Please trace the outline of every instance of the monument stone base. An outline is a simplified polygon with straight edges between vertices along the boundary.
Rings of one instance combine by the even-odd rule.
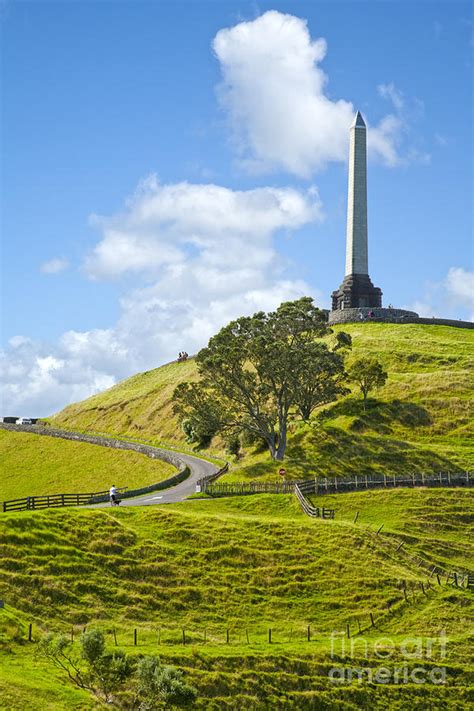
[[[329,325],[333,325],[343,323],[367,322],[404,323],[417,323],[419,319],[418,313],[406,310],[393,308],[376,308],[360,307],[358,308],[351,308],[329,311],[328,320]]]
[[[337,290],[332,293],[332,307],[333,311],[359,307],[378,308],[382,307],[382,292],[380,288],[374,287],[369,276],[362,274],[350,274],[344,278],[342,285]]]

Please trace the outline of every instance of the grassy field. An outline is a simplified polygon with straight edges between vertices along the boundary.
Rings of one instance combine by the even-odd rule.
[[[115,627],[119,646],[136,653],[157,652],[162,659],[182,666],[199,691],[198,709],[323,708],[401,709],[417,703],[420,708],[467,708],[467,673],[472,592],[445,585],[427,585],[427,573],[411,563],[406,554],[413,553],[444,569],[468,571],[473,547],[468,526],[470,500],[468,491],[442,489],[362,492],[326,498],[337,508],[335,521],[312,520],[302,514],[292,496],[259,496],[200,501],[143,509],[71,510],[6,514],[0,518],[0,572],[6,609],[0,612],[0,692],[16,710],[35,688],[34,701],[28,708],[89,708],[83,695],[61,684],[33,654],[35,644],[21,643],[28,622],[33,622],[35,639],[45,630],[80,631],[84,625],[100,625],[112,644],[112,631]],[[447,685],[336,685],[327,678],[330,667],[343,664],[341,638],[331,659],[331,632],[345,632],[347,623],[354,636],[360,624],[369,651],[360,640],[350,664],[389,665],[374,654],[373,643],[381,637],[392,639],[396,648],[405,637],[436,637],[444,630],[447,635]],[[392,538],[405,540],[404,549],[396,553]],[[425,667],[442,663],[436,657],[422,660]],[[133,648],[133,631],[138,628],[138,647]],[[307,642],[307,624],[312,628],[311,642]],[[21,675],[22,664],[32,671]],[[272,644],[268,640],[268,628],[272,628]],[[370,612],[377,626],[370,627]],[[374,534],[383,522],[383,533]],[[182,646],[182,629],[187,643]]]
[[[292,420],[285,464],[289,477],[295,479],[317,474],[343,476],[354,473],[466,470],[474,466],[472,385],[474,357],[474,332],[464,329],[429,325],[364,323],[343,326],[353,339],[353,358],[366,354],[379,356],[390,374],[387,382],[364,412],[359,394],[355,392],[316,413],[308,424]],[[172,414],[171,396],[175,386],[182,381],[197,378],[195,364],[192,360],[185,363],[175,363],[135,376],[92,398],[70,406],[52,418],[54,425],[80,429],[132,435],[158,441],[167,440],[178,445],[184,442],[182,431]],[[228,480],[269,479],[277,476],[277,468],[265,451],[247,450],[239,460],[233,462]],[[216,440],[207,452],[223,455],[222,447]]]
[[[223,499],[196,499],[178,504],[141,509],[57,510],[1,515],[0,520],[0,596],[7,604],[0,612],[0,708],[12,709],[95,709],[92,698],[71,686],[35,654],[36,644],[24,641],[31,622],[36,640],[47,630],[78,634],[86,626],[100,626],[112,646],[115,632],[119,646],[135,654],[156,653],[163,661],[180,665],[199,692],[197,709],[314,709],[341,710],[469,709],[468,690],[471,648],[472,591],[427,576],[432,565],[445,572],[473,573],[472,492],[460,489],[370,491],[315,498],[313,503],[336,509],[335,520],[313,520],[303,515],[294,497],[264,495]],[[354,339],[353,358],[368,353],[383,360],[390,377],[364,412],[357,392],[317,412],[308,424],[292,421],[285,467],[289,477],[458,470],[472,469],[472,332],[447,326],[364,324],[345,326]],[[187,448],[172,411],[172,393],[177,383],[198,377],[192,360],[139,374],[94,397],[66,408],[50,420],[56,426],[125,436]],[[33,479],[41,487],[59,471],[58,490],[78,482],[85,491],[88,473],[103,475],[101,487],[123,483],[122,473],[145,477],[165,465],[136,454],[41,437],[0,440],[15,477],[2,486]],[[403,665],[409,670],[421,665],[427,674],[439,665],[446,670],[446,683],[335,683],[329,677],[332,668],[360,667],[366,670]],[[277,470],[267,453],[250,448],[232,466],[227,479],[274,479]],[[422,640],[423,654],[408,656],[400,647],[408,637]],[[447,634],[446,656],[436,647],[431,657],[423,644]],[[222,444],[217,440],[201,454],[223,456]],[[137,630],[138,646],[133,645],[133,629]]]
[[[26,433],[21,433],[0,429],[0,453],[2,461],[2,475],[0,481],[0,501],[32,495],[102,491],[114,484],[131,488],[146,486],[160,481],[175,474],[177,469],[166,463],[134,452],[106,448],[95,445]]]

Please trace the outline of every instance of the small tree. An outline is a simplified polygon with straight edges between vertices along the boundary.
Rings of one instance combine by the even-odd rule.
[[[375,357],[363,357],[354,361],[347,370],[348,379],[358,385],[363,395],[363,399],[364,411],[366,408],[366,403],[369,392],[376,388],[381,387],[385,384],[388,376],[381,363]]]
[[[80,636],[79,646],[63,635],[56,636],[48,635],[40,641],[38,651],[55,666],[65,672],[72,683],[84,690],[91,692],[100,700],[117,707],[145,711],[161,708],[187,707],[196,699],[197,691],[183,679],[183,673],[174,667],[162,665],[157,657],[147,655],[138,661],[121,650],[107,651],[103,633],[99,630],[88,630]],[[129,694],[129,703],[123,699]]]
[[[39,642],[39,652],[57,667],[64,671],[72,682],[80,688],[91,692],[98,698],[108,703],[112,702],[112,694],[122,690],[125,684],[132,675],[134,670],[133,660],[121,650],[117,650],[111,653],[106,650],[104,635],[100,630],[88,630],[80,636],[79,649],[64,635],[56,637],[49,635]]]
[[[137,667],[137,689],[136,700],[138,705],[133,706],[141,711],[152,711],[157,708],[184,707],[191,705],[197,697],[197,692],[195,688],[184,681],[182,672],[174,667],[161,665],[159,658],[152,656],[146,656],[139,661]]]

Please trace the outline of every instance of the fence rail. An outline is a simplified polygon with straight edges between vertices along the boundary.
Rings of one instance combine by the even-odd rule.
[[[454,473],[446,472],[442,472],[435,474],[416,473],[395,475],[354,475],[353,479],[347,480],[334,477],[320,477],[298,482],[298,486],[303,493],[321,495],[328,493],[338,493],[368,489],[410,487],[451,487],[464,486],[471,487],[473,484],[471,472]]]
[[[293,493],[295,484],[294,482],[238,482],[234,483],[230,482],[207,483],[206,481],[201,480],[201,492],[209,494],[213,496],[240,495],[262,493]]]
[[[299,484],[295,484],[294,488],[294,492],[303,511],[305,513],[309,516],[314,518],[333,519],[335,515],[335,510],[322,507],[316,507],[309,501]]]
[[[335,477],[317,477],[310,479],[297,481],[271,482],[236,482],[230,483],[224,482],[214,483],[206,479],[200,481],[202,492],[214,496],[237,495],[264,493],[296,493],[295,488],[297,486],[301,494],[310,494],[321,495],[329,493],[338,493],[368,489],[383,488],[412,487],[437,487],[472,486],[472,476],[470,472],[456,473],[443,473],[426,475],[417,473],[396,475],[356,475],[351,479],[343,479]]]
[[[48,508],[74,506],[96,503],[101,500],[109,498],[109,491],[102,491],[91,493],[66,493],[35,496],[31,496],[2,502],[3,512],[29,510],[36,510]],[[127,490],[127,486],[117,490],[123,493]]]

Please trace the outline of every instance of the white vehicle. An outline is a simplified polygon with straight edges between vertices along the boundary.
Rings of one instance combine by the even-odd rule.
[[[22,425],[31,425],[32,423],[32,422],[31,418],[21,417],[17,419],[17,423],[15,424]]]

